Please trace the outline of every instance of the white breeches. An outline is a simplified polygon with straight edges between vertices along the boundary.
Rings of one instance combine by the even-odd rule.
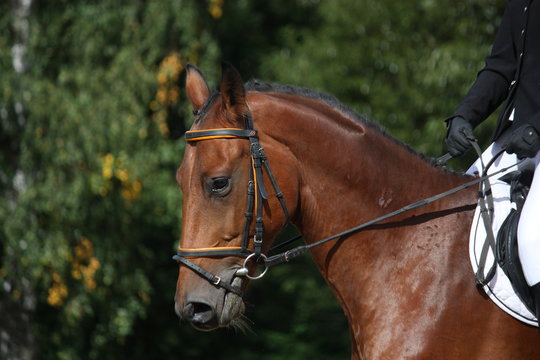
[[[524,205],[518,226],[518,246],[520,259],[527,282],[530,286],[534,285],[540,282],[540,165],[540,151],[535,158],[526,159],[519,167],[527,166],[534,167],[534,175],[531,187]],[[518,160],[515,154],[509,154],[504,152],[494,163],[487,172],[492,173],[516,163]],[[503,136],[494,143],[490,145],[482,155],[485,166],[489,162],[494,155],[501,149],[501,144],[504,144],[506,136]],[[479,158],[466,173],[473,174],[477,171],[481,176],[482,168]],[[514,166],[508,172],[518,170]],[[494,176],[498,178],[504,174]]]
[[[518,228],[518,246],[520,259],[526,280],[530,286],[534,285],[540,282],[540,165],[540,153],[538,153],[534,159],[535,163],[535,168],[534,175],[531,186],[520,217]]]

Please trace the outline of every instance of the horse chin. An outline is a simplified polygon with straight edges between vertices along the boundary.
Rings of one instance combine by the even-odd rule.
[[[203,332],[210,332],[220,327],[215,325],[209,324],[199,324],[191,323],[192,327],[197,330]]]
[[[236,294],[231,292],[226,292],[224,302],[221,314],[219,320],[219,327],[235,327],[242,328],[242,316],[245,310],[245,306],[242,297]],[[231,285],[240,289],[242,285],[242,279],[238,277],[234,277]]]

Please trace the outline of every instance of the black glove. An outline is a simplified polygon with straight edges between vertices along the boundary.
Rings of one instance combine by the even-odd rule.
[[[449,122],[447,136],[445,140],[448,151],[454,158],[461,155],[471,148],[471,141],[477,141],[473,134],[473,129],[471,124],[463,118],[459,116],[452,118]]]
[[[517,155],[518,159],[523,159],[527,157],[533,157],[537,154],[540,149],[540,137],[536,129],[530,125],[523,125],[518,128],[514,130],[505,145],[507,152],[511,154],[514,153]]]

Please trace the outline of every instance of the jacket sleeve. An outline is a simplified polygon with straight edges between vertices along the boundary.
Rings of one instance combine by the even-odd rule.
[[[485,67],[479,72],[475,81],[459,105],[454,113],[447,121],[457,116],[460,116],[469,121],[474,128],[487,118],[505,99],[508,95],[510,86],[514,77],[517,66],[517,61],[513,43],[512,30],[512,11],[510,1],[506,8],[492,48],[491,53],[485,60]]]

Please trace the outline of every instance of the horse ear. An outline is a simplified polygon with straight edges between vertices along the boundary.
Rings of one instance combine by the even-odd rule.
[[[210,91],[207,83],[202,73],[196,66],[191,64],[187,64],[186,86],[186,90],[187,96],[195,110],[200,110],[210,96]]]
[[[222,62],[222,77],[220,86],[220,90],[222,95],[222,100],[227,113],[231,114],[233,119],[243,118],[248,114],[249,110],[246,101],[246,94],[241,76],[236,68],[227,62]]]

